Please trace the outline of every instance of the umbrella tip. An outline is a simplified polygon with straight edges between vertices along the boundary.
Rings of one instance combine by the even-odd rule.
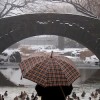
[[[53,52],[52,50],[50,58],[51,57],[52,59]]]

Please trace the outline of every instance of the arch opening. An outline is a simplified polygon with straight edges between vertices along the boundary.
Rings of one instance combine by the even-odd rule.
[[[36,51],[42,51],[51,52],[53,49],[54,53],[55,51],[60,54],[65,56],[68,57],[73,60],[75,64],[78,69],[83,72],[84,68],[82,71],[81,69],[82,65],[86,70],[84,71],[89,72],[87,71],[86,71],[88,67],[95,67],[96,70],[96,68],[97,67],[99,66],[94,63],[98,60],[97,58],[92,52],[82,45],[75,41],[65,37],[64,39],[65,39],[64,45],[65,44],[64,50],[59,50],[58,47],[58,38],[62,36],[52,35],[41,35],[39,36],[35,36],[24,39],[18,42],[19,46],[19,47],[17,47],[18,45],[15,44],[8,48],[11,49],[9,50],[14,49],[15,46],[17,49],[21,54],[22,59],[27,59],[25,58],[32,56],[30,55]],[[79,80],[79,84],[82,80],[83,82],[87,79],[85,75],[84,77],[84,73],[82,73],[82,77]],[[93,75],[95,72],[96,71],[95,69],[94,72],[90,71]],[[89,77],[91,77],[91,74],[88,74]],[[13,66],[16,68],[13,69],[19,69],[15,67],[17,66]],[[86,59],[87,57],[88,59],[88,60]],[[16,70],[18,71],[20,70]],[[96,61],[93,61],[94,60]],[[86,74],[87,76],[87,73]]]
[[[75,59],[74,57],[77,57],[79,62],[79,58],[83,64],[85,60],[87,64],[88,63],[91,63],[91,61],[94,65],[95,67],[95,62],[98,62],[99,65],[99,60],[95,54],[90,50],[88,50],[90,49],[86,47],[76,41],[69,38],[59,36],[55,35],[39,35],[37,36],[29,37],[25,39],[21,40],[18,42],[14,44],[7,48],[8,49],[3,52],[10,52],[8,51],[14,52],[12,51],[17,51],[21,53],[23,54],[21,55],[25,55],[25,52],[28,56],[30,55],[36,51],[44,51],[51,52],[52,50],[56,52],[58,52],[65,56],[70,56],[68,57],[72,56]],[[88,58],[88,62],[87,60]],[[92,56],[94,57],[91,57]],[[23,57],[22,58],[23,60]]]

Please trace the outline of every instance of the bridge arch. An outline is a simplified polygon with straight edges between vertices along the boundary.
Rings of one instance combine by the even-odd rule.
[[[67,37],[76,41],[80,43],[89,49],[100,59],[100,20],[98,19],[91,18],[83,16],[67,14],[56,14],[48,13],[46,14],[30,14],[22,15],[11,17],[0,19],[0,52],[4,51],[7,48],[13,44],[21,40],[32,36],[43,35],[55,35],[60,36]]]

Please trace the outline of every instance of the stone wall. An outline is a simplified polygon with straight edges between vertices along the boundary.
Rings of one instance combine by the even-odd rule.
[[[0,72],[0,86],[17,86],[15,84],[10,81]]]

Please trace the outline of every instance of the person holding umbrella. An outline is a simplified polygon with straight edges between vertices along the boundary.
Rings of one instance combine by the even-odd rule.
[[[35,88],[35,89],[37,92],[38,96],[41,96],[41,100],[66,100],[66,97],[71,94],[72,90],[73,90],[73,86],[72,85],[66,86],[56,86],[44,87],[40,85],[37,84]]]
[[[66,57],[56,54],[55,55],[52,51],[51,54],[42,52],[37,52],[33,54],[33,56],[21,62],[19,65],[21,69],[23,77],[37,83],[36,87],[35,88],[39,96],[42,96],[42,100],[65,100],[66,98],[66,96],[70,95],[71,92],[73,88],[72,84],[76,79],[80,77],[80,74],[78,70],[76,69],[74,64],[73,61]]]

